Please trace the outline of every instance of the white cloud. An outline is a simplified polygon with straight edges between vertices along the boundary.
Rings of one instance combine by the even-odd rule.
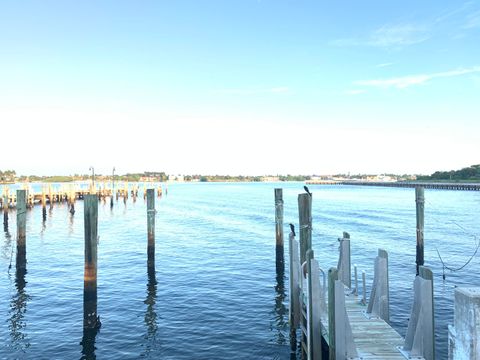
[[[378,79],[357,81],[353,83],[356,85],[361,86],[384,88],[396,88],[401,89],[409,87],[415,85],[420,85],[424,84],[433,79],[438,78],[445,78],[459,76],[467,74],[480,72],[480,66],[476,66],[469,68],[461,68],[449,71],[427,74],[410,75],[408,76],[385,79]]]
[[[385,25],[375,30],[366,38],[354,38],[338,39],[331,42],[332,45],[339,46],[364,46],[390,48],[401,47],[417,44],[425,41],[430,38],[430,32],[429,27],[412,24],[395,24],[391,25]]]
[[[466,22],[463,27],[465,29],[469,29],[480,28],[480,11],[475,11],[477,12],[472,13],[467,16],[467,18]]]
[[[390,62],[388,63],[384,63],[378,64],[374,67],[380,68],[387,67],[394,65],[394,63]]]
[[[412,45],[423,42],[430,37],[427,27],[410,24],[400,24],[398,25],[385,25],[376,30],[371,35],[368,44],[372,46],[383,47],[391,47]]]

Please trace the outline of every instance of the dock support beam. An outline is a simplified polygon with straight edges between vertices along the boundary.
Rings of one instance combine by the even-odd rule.
[[[283,219],[283,213],[284,215],[283,206],[283,189],[279,188],[274,189],[275,201],[275,214],[276,236],[276,264],[277,270],[284,268],[284,242]]]
[[[100,327],[99,315],[97,317],[97,247],[98,211],[98,196],[90,194],[84,196],[84,219],[85,241],[85,257],[84,280],[84,319],[83,323],[84,329],[95,329]]]
[[[419,275],[419,267],[424,265],[424,206],[425,200],[423,187],[418,186],[415,188],[416,202],[416,274]]]
[[[17,190],[16,206],[17,208],[17,246],[16,265],[17,271],[25,273],[26,269],[26,190]]]
[[[155,269],[155,196],[154,189],[147,189],[147,228],[148,234],[147,257],[147,266],[149,270]]]
[[[426,360],[435,360],[435,337],[434,314],[433,279],[432,271],[428,267],[421,266],[419,269],[419,274],[414,281],[414,299],[411,312],[405,339],[404,345],[401,351],[407,358],[418,357],[422,357]]]
[[[340,281],[349,288],[351,288],[351,259],[350,236],[347,232],[343,232],[343,238],[339,238],[338,241],[340,242],[339,247],[339,259],[337,269],[338,267],[338,276]]]
[[[306,252],[312,248],[312,218],[311,214],[312,204],[312,195],[305,193],[298,195],[299,221],[300,229],[299,228],[300,238],[300,264],[303,264],[306,260]]]

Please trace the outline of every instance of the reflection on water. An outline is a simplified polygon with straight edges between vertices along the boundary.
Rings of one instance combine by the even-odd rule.
[[[285,284],[285,270],[283,258],[283,247],[277,247],[276,252],[276,273],[275,296],[274,310],[275,322],[275,342],[279,345],[284,345],[288,342],[284,332],[288,329],[288,310],[284,303],[286,297]]]
[[[157,319],[157,314],[155,310],[156,299],[157,295],[157,284],[155,272],[155,269],[149,266],[148,271],[147,296],[144,302],[147,306],[144,318],[145,325],[147,330],[145,337],[146,343],[146,348],[144,353],[142,356],[148,357],[151,351],[155,349],[156,340],[156,336],[158,328]]]
[[[96,328],[88,328],[84,327],[83,332],[83,336],[80,345],[82,345],[82,352],[81,350],[82,355],[80,359],[81,360],[92,360],[96,359],[95,351],[96,349],[95,344],[96,336],[100,329]]]
[[[27,302],[31,299],[25,290],[26,282],[25,277],[27,269],[17,268],[15,276],[15,285],[16,291],[13,295],[11,300],[9,314],[9,326],[11,341],[10,346],[15,349],[24,352],[31,346],[27,335],[25,331],[27,324],[25,318],[25,314],[27,310]]]
[[[71,235],[74,233],[74,213],[70,212],[68,227],[68,234]]]

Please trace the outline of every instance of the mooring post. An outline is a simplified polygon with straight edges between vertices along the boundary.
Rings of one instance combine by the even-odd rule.
[[[98,238],[97,234],[98,222],[98,196],[95,194],[89,194],[84,196],[84,219],[85,241],[85,257],[84,280],[84,328],[92,329],[100,327],[99,317],[97,314],[97,244]]]
[[[46,199],[45,188],[46,187],[42,186],[42,195],[41,199],[42,211],[42,221],[45,222],[46,220]]]
[[[303,264],[306,260],[306,253],[312,246],[312,219],[311,215],[312,201],[312,195],[305,193],[304,194],[298,194],[299,221],[300,229],[300,263]]]
[[[16,204],[17,210],[17,251],[16,264],[17,270],[22,271],[26,271],[26,190],[17,190]]]
[[[147,189],[147,226],[148,234],[147,257],[147,266],[150,270],[155,268],[155,196],[154,189]]]
[[[50,209],[53,208],[53,200],[52,187],[53,186],[49,185],[49,197]]]
[[[424,265],[424,204],[425,200],[423,187],[415,187],[416,203],[416,275],[419,275],[419,267]]]
[[[275,203],[275,214],[276,236],[276,264],[277,270],[280,268],[284,268],[284,242],[283,219],[283,189],[279,188],[274,189]]]

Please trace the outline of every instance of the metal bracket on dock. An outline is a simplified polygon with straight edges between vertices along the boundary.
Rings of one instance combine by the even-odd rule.
[[[419,274],[414,281],[414,299],[411,313],[403,348],[398,349],[407,359],[422,358],[426,360],[434,360],[435,356],[434,322],[433,311],[433,275],[431,270],[426,267],[420,266],[419,270]]]
[[[337,265],[338,271],[338,277],[340,281],[349,288],[351,288],[351,269],[350,246],[350,236],[347,232],[343,232],[343,238],[339,238],[338,241],[340,242],[339,247],[339,254],[338,267]]]
[[[373,284],[367,309],[366,312],[367,317],[378,317],[389,323],[389,288],[388,265],[388,253],[382,249],[378,249],[378,255],[375,260]]]

